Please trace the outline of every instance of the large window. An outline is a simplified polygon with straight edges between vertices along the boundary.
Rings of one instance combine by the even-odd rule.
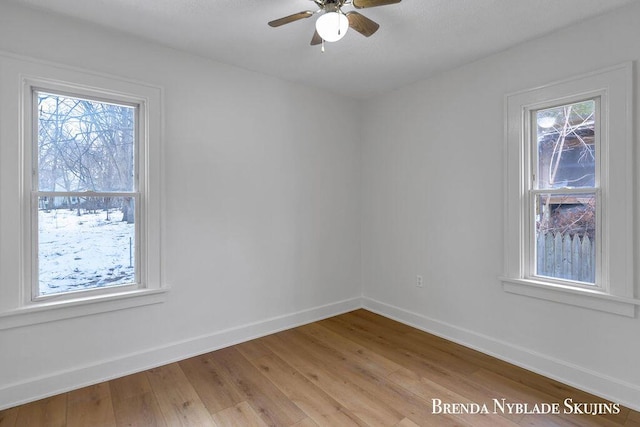
[[[632,133],[632,68],[630,63],[556,83],[506,96],[505,179],[505,272],[501,282],[507,292],[635,317],[635,306],[640,303],[635,297],[634,280],[634,201]]]
[[[98,100],[33,88],[33,99],[35,128],[32,154],[34,163],[32,207],[33,241],[33,298],[57,294],[117,286],[137,285],[139,281],[138,266],[138,239],[142,219],[135,213],[140,197],[137,180],[140,156],[136,154],[139,150],[138,105],[123,104],[115,100]]]

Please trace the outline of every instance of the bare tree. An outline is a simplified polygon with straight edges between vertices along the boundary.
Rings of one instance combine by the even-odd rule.
[[[592,100],[545,110],[538,113],[539,122],[546,120],[548,126],[538,126],[538,186],[542,189],[582,187],[586,183],[593,183],[595,170],[594,163],[595,157],[594,126],[595,105]],[[538,231],[542,233],[552,232],[569,233],[583,232],[593,235],[595,224],[595,201],[588,196],[578,197],[564,195],[545,194],[540,202],[540,218],[538,222]]]
[[[132,107],[56,95],[41,93],[38,98],[39,116],[38,139],[38,164],[39,188],[44,191],[54,191],[62,189],[69,192],[74,191],[111,192],[134,191],[134,148],[135,132],[134,111]],[[111,206],[121,208],[124,222],[134,222],[133,199],[129,197],[119,198],[115,206],[112,198],[106,197],[92,203],[109,212]],[[76,200],[76,206],[79,215],[82,205],[81,200]],[[73,201],[67,200],[61,203],[71,206]],[[48,201],[47,206],[57,201]]]

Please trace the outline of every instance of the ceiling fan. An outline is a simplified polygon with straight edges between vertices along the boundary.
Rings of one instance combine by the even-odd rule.
[[[307,10],[268,22],[268,26],[277,27],[296,21],[310,17],[317,14],[321,14],[316,23],[316,29],[311,40],[311,45],[317,45],[321,44],[324,52],[324,42],[334,42],[340,40],[346,33],[349,27],[367,37],[373,35],[379,28],[379,24],[359,13],[355,11],[343,12],[342,7],[349,5],[353,5],[356,9],[360,9],[393,4],[402,2],[400,0],[311,0],[320,8],[315,11]]]

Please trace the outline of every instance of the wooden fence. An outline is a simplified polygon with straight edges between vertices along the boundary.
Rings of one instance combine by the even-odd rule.
[[[589,283],[595,283],[595,241],[590,239],[588,235],[581,236],[577,234],[572,235],[559,233],[549,233],[544,234],[540,232],[537,237],[537,275],[571,280]]]

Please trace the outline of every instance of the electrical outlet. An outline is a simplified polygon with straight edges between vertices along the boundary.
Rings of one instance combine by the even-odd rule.
[[[421,275],[417,275],[416,278],[416,287],[421,288],[423,288],[424,284],[423,281],[423,277]]]

